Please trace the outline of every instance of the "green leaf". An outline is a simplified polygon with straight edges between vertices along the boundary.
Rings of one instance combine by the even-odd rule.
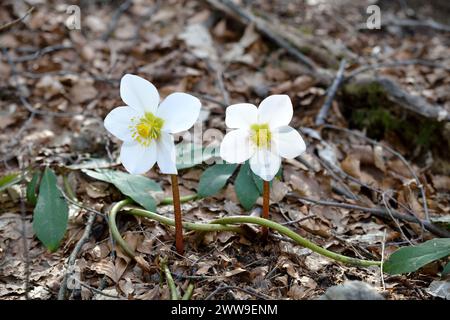
[[[199,184],[199,188],[198,193],[200,197],[205,197],[213,195],[220,191],[225,185],[227,181],[232,175],[236,169],[238,165],[236,164],[216,164],[204,171],[200,178]]]
[[[253,179],[259,191],[260,195],[264,194],[263,193],[263,181],[265,181],[258,176],[252,172]],[[282,172],[282,168],[280,165],[280,168],[275,177],[281,178]],[[272,187],[272,181],[269,182],[270,187]]]
[[[161,192],[162,190],[159,184],[144,176],[140,175],[133,175],[120,171],[104,169],[100,169],[96,171],[85,169],[81,170],[91,177],[95,179],[110,183],[114,185],[118,189],[125,195],[129,197],[146,209],[150,211],[156,211],[156,203],[154,199],[151,195],[151,192]]]
[[[442,272],[442,275],[445,275],[450,274],[450,262],[448,262],[446,266],[444,268]]]
[[[8,174],[0,178],[0,192],[17,183],[21,181],[20,173],[10,173],[12,174]]]
[[[68,206],[61,192],[57,186],[57,179],[52,169],[46,168],[42,177],[39,190],[39,194],[33,217],[33,230],[40,241],[51,251],[55,251],[58,247],[66,231],[68,219]]]
[[[178,170],[190,168],[200,164],[205,161],[207,161],[213,157],[211,150],[197,146],[191,143],[181,143],[176,145],[176,166]]]
[[[442,239],[435,239],[427,241],[426,242],[416,246],[405,247],[401,248],[394,252],[384,264],[384,271],[391,274],[397,274],[413,272],[427,264],[434,261],[450,255],[450,238],[444,238]]]
[[[254,180],[253,175],[254,175],[250,168],[250,167],[247,161],[246,163],[242,165],[237,176],[234,184],[237,196],[241,204],[245,210],[250,210],[253,206],[258,198],[260,194],[259,190]]]
[[[28,184],[26,190],[26,197],[28,202],[32,205],[36,205],[37,201],[37,189],[39,180],[41,175],[41,171],[38,171],[33,174],[33,176],[31,180]]]

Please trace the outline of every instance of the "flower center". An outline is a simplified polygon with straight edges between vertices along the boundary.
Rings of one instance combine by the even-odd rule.
[[[251,140],[255,143],[257,147],[262,148],[268,148],[270,145],[271,137],[271,133],[269,129],[269,125],[267,124],[254,124],[249,128],[251,128],[251,132],[250,136]]]
[[[161,133],[161,129],[164,123],[164,120],[160,118],[149,112],[146,112],[144,116],[139,119],[133,118],[132,121],[133,124],[130,127],[132,134],[133,139],[139,143],[144,146],[149,146],[152,140],[156,140],[160,137]]]

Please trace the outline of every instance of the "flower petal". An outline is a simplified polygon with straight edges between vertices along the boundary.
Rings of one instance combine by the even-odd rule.
[[[147,147],[145,147],[140,144],[136,142],[125,142],[121,148],[120,155],[120,159],[123,165],[128,172],[132,174],[142,174],[148,171],[152,168],[156,161],[157,157],[157,152],[156,143],[152,143]]]
[[[226,115],[225,122],[228,128],[249,128],[253,124],[258,123],[258,110],[256,106],[252,104],[246,103],[240,103],[238,104],[230,105],[226,110]]]
[[[160,105],[156,113],[156,115],[164,120],[164,124],[162,128],[163,131],[171,133],[176,133],[187,130],[192,127],[198,118],[201,106],[201,103],[199,99],[191,95],[184,93],[177,92],[169,95]]]
[[[248,130],[244,129],[237,129],[227,133],[224,138],[220,146],[220,154],[221,158],[230,163],[241,163],[247,160],[254,154],[255,150],[254,144],[250,142],[250,134]]]
[[[176,151],[173,136],[170,134],[162,132],[158,142],[157,143],[157,162],[161,172],[165,174],[177,174],[176,161]]]
[[[129,127],[133,124],[131,120],[134,117],[141,117],[140,113],[129,107],[117,107],[110,112],[104,119],[104,125],[107,130],[112,134],[119,139],[123,141],[133,141],[132,133]]]
[[[258,110],[258,122],[262,124],[263,123],[268,123],[271,129],[274,129],[281,126],[288,125],[292,119],[293,114],[293,110],[292,103],[288,95],[271,95],[263,100],[260,104]]]
[[[123,101],[129,106],[136,110],[143,112],[148,112],[155,113],[157,109],[160,99],[159,94],[155,86],[151,83],[145,79],[135,75],[127,74],[122,77],[120,85],[120,95]]]
[[[292,159],[298,156],[306,150],[306,146],[304,141],[299,132],[293,128],[289,126],[283,126],[274,130],[272,134],[272,141],[274,144],[273,148],[274,152],[282,157],[289,159]]]
[[[277,173],[280,167],[281,163],[281,157],[272,152],[268,149],[263,148],[259,148],[256,152],[250,159],[250,166],[252,171],[261,178],[266,181],[271,181]]]

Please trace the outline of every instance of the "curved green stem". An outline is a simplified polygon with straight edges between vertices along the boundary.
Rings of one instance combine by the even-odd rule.
[[[115,204],[112,208],[109,215],[109,224],[112,236],[118,244],[122,247],[126,254],[132,257],[135,257],[135,253],[121,236],[116,224],[116,217],[119,211],[123,210],[123,212],[137,216],[148,218],[170,226],[175,226],[175,220],[146,210],[135,208],[123,208],[127,205],[133,203],[131,199],[126,200],[123,200]],[[183,222],[183,227],[189,230],[206,232],[221,231],[229,231],[244,234],[245,232],[240,226],[229,226],[217,224]]]
[[[350,257],[335,253],[319,246],[304,238],[288,228],[273,221],[257,217],[245,216],[233,216],[215,220],[209,223],[195,223],[183,222],[183,227],[190,230],[206,232],[219,231],[230,231],[245,234],[245,230],[238,226],[231,226],[234,224],[241,224],[246,223],[255,224],[275,230],[284,235],[290,238],[298,244],[303,246],[317,253],[332,259],[343,263],[366,267],[369,266],[381,266],[381,261],[364,260]],[[129,256],[135,257],[135,253],[129,247],[125,240],[121,236],[116,224],[116,217],[118,212],[123,209],[126,213],[151,219],[167,225],[174,226],[175,222],[174,220],[143,209],[129,207],[123,208],[133,202],[130,200],[124,200],[115,204],[111,209],[109,223],[112,236]]]
[[[191,194],[193,195],[188,195],[180,197],[180,202],[183,203],[188,202],[192,200],[195,200],[199,198],[197,194]],[[173,198],[171,197],[166,197],[159,203],[162,205],[174,204],[173,203]]]
[[[248,223],[255,224],[275,230],[284,235],[290,238],[300,245],[326,257],[348,264],[367,267],[368,266],[377,265],[381,265],[381,261],[364,260],[345,256],[344,255],[338,254],[321,247],[302,237],[298,234],[290,229],[273,221],[258,217],[248,216],[231,216],[212,221],[211,223],[224,225],[231,224],[237,224]]]

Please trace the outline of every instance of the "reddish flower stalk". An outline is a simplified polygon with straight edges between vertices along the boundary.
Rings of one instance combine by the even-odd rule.
[[[175,243],[178,254],[182,255],[184,252],[183,234],[182,229],[182,219],[181,210],[180,197],[178,185],[178,178],[176,174],[172,174],[171,179],[173,199],[174,212],[175,218],[175,223],[176,241]]]

